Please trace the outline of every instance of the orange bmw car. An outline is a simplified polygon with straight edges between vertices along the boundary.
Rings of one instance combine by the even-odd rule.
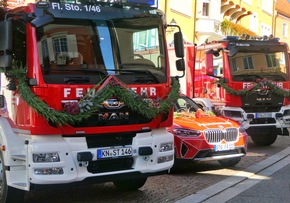
[[[245,131],[238,122],[225,117],[217,116],[212,112],[202,110],[200,106],[187,96],[183,95],[182,94],[175,105],[174,122],[172,127],[168,128],[168,131],[174,135],[175,149],[175,162],[174,166],[176,166],[182,161],[200,161],[217,160],[223,167],[229,167],[238,164],[242,157],[246,155],[247,147],[247,141],[248,137]]]

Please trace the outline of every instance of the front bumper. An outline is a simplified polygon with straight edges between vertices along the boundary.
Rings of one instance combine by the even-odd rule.
[[[250,127],[271,126],[276,126],[276,128],[290,128],[290,105],[286,105],[288,106],[283,106],[279,111],[275,112],[246,112],[240,107],[225,107],[221,108],[222,115],[237,121],[242,124],[242,126],[246,129],[250,128]]]
[[[97,182],[107,182],[112,180],[112,177],[117,177],[123,174],[141,174],[146,176],[150,176],[168,170],[172,167],[174,160],[174,148],[162,151],[160,150],[160,146],[165,143],[172,143],[173,147],[173,136],[164,129],[159,129],[149,132],[137,133],[132,139],[132,143],[126,147],[132,147],[132,155],[128,157],[116,157],[108,159],[98,159],[97,150],[105,147],[99,147],[89,148],[85,137],[73,137],[51,136],[36,136],[29,142],[28,151],[29,179],[31,183],[40,185],[49,184],[59,184],[79,182],[89,179],[95,180]],[[54,162],[39,162],[37,163],[33,161],[33,154],[44,154],[47,153],[58,153],[60,161]],[[83,153],[92,153],[92,157],[91,161],[78,159],[78,154]],[[142,152],[140,156],[139,148],[143,147],[149,147],[153,150],[151,155]],[[123,163],[130,160],[127,166],[119,167],[117,163]],[[48,170],[53,170],[61,172],[59,174],[46,172]],[[103,170],[98,170],[97,167],[101,167],[106,168]],[[35,171],[37,171],[44,171],[41,173]]]

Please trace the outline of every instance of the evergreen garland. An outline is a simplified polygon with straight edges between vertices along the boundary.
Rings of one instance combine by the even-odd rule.
[[[255,82],[257,83],[252,83],[252,85],[247,88],[239,90],[235,90],[227,85],[227,84],[220,80],[221,81],[217,81],[217,82],[221,87],[225,89],[226,92],[232,95],[238,96],[249,95],[253,94],[256,90],[261,89],[267,89],[271,90],[271,93],[273,93],[277,95],[285,97],[289,97],[290,95],[290,91],[288,91],[272,83],[274,82],[269,80],[265,79],[259,79]]]
[[[168,112],[178,99],[180,92],[179,82],[173,78],[171,91],[165,100],[158,98],[154,100],[141,95],[139,95],[127,87],[113,76],[114,80],[106,79],[109,80],[106,85],[103,84],[96,93],[96,94],[92,96],[91,91],[100,86],[100,84],[95,85],[78,103],[68,103],[63,111],[57,111],[50,107],[33,93],[27,83],[26,74],[25,69],[14,69],[9,72],[9,74],[14,76],[18,82],[17,89],[24,100],[36,113],[44,117],[49,122],[54,123],[60,126],[65,125],[74,124],[90,117],[101,107],[103,102],[113,97],[117,97],[122,102],[131,110],[139,113],[149,119],[157,117],[160,113],[164,113]]]

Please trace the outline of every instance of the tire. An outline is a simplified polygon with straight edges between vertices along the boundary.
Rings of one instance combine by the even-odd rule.
[[[224,167],[230,167],[234,166],[240,162],[241,158],[242,157],[238,157],[236,158],[232,158],[228,159],[218,160],[219,163]]]
[[[0,203],[20,203],[24,202],[25,191],[14,188],[7,185],[7,181],[6,177],[4,161],[3,160],[3,156],[1,152],[0,154],[0,193]]]
[[[115,181],[113,183],[118,190],[125,191],[132,191],[137,190],[142,187],[146,183],[147,179],[147,177],[143,178],[141,178],[125,180]]]
[[[252,140],[256,145],[267,146],[271,145],[272,144],[276,141],[277,137],[277,134],[274,132],[269,131],[271,132],[263,134],[258,133],[260,134],[254,134],[250,135],[250,136]]]

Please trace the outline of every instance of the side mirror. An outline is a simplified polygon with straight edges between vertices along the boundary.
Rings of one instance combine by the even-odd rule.
[[[229,51],[228,56],[231,56],[229,57],[233,56],[238,53],[238,52],[237,48],[233,45],[229,45]]]
[[[214,75],[214,71],[213,58],[213,54],[206,54],[205,59],[205,64],[206,74],[209,75]]]
[[[5,20],[1,22],[0,23],[0,68],[4,68],[11,67],[12,65],[12,43],[12,22],[9,20]]]
[[[181,31],[177,31],[179,32],[174,33],[174,44],[176,57],[183,58],[185,54],[184,53],[184,47],[183,36]]]
[[[185,62],[183,58],[181,59],[176,60],[176,67],[178,71],[185,71]]]
[[[44,14],[44,15],[36,17],[35,19],[31,21],[32,26],[37,27],[35,28],[40,27],[46,25],[52,22],[53,20],[54,22],[54,17],[52,15],[48,14]]]
[[[4,108],[5,106],[5,100],[4,95],[0,95],[0,108]]]

